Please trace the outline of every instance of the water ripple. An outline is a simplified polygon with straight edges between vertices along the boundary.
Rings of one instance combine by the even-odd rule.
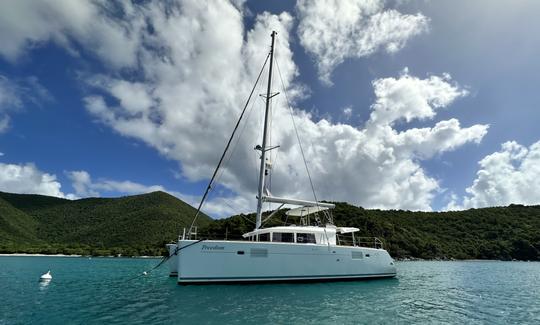
[[[0,324],[179,324],[269,324],[297,323],[306,324],[403,324],[417,323],[438,324],[540,324],[540,263],[501,262],[398,262],[398,277],[394,279],[356,282],[304,284],[177,286],[174,278],[168,278],[164,267],[149,276],[126,281],[134,275],[156,264],[156,260],[135,259],[27,257],[0,257],[0,290],[3,300],[0,306]],[[49,269],[53,270],[53,281],[47,286],[37,283],[39,275]]]

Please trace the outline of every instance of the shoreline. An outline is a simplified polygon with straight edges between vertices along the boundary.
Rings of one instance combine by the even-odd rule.
[[[60,257],[75,258],[79,257],[98,258],[131,258],[152,259],[158,259],[163,257],[161,256],[102,256],[82,255],[78,255],[56,254],[47,254],[13,253],[0,253],[0,257],[11,257],[9,256],[16,257]]]
[[[83,257],[83,255],[76,255],[56,254],[44,254],[16,253],[2,253],[0,256],[9,256],[22,257],[26,256],[33,257],[44,257],[48,256],[61,257]]]
[[[18,253],[0,253],[0,257],[55,257],[78,258],[82,257],[87,258],[115,258],[156,259],[160,259],[164,256],[103,256],[81,255],[53,254],[40,254]],[[410,258],[396,258],[395,261],[398,262],[421,262],[425,261],[444,262],[540,262],[532,260],[531,261],[525,260],[507,260],[485,259],[432,259]]]
[[[412,258],[395,258],[397,259],[393,259],[397,262],[540,262],[540,261],[536,260],[520,260],[514,259],[510,260],[494,259],[432,259]]]

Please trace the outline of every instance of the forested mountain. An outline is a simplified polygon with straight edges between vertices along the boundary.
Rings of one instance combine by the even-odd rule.
[[[497,259],[540,260],[540,206],[511,205],[507,207],[498,207],[446,212],[415,212],[399,210],[369,210],[343,203],[336,203],[336,207],[333,211],[335,225],[356,227],[360,229],[359,236],[377,237],[383,240],[386,248],[394,258],[449,259]],[[250,231],[254,228],[254,214],[249,215],[239,215],[212,222],[199,231],[201,237],[215,237],[227,233],[228,238],[240,238],[242,233]],[[274,216],[266,226],[282,225],[286,223],[298,224],[299,220],[286,216],[283,211]]]
[[[188,228],[196,209],[168,194],[161,192],[118,198],[91,198],[72,201],[44,196],[0,193],[0,252],[54,253],[108,255],[155,255],[164,253],[163,248],[164,243],[174,240],[184,227]],[[375,236],[384,240],[385,246],[394,258],[457,259],[497,259],[540,260],[540,206],[529,206],[515,205],[450,212],[416,212],[397,210],[369,210],[343,203],[337,203],[333,213],[336,225],[357,227],[361,230],[358,236]],[[254,228],[254,214],[242,214],[214,221],[204,214],[199,219],[199,238],[221,238],[236,239]],[[285,211],[279,211],[265,226],[289,224],[299,224],[299,219],[285,216]]]
[[[36,220],[13,206],[1,198],[0,199],[0,243],[12,243],[17,245],[32,244],[36,244],[40,243],[36,234],[38,224]]]
[[[0,192],[0,252],[30,252],[107,255],[113,254],[138,255],[160,254],[164,243],[176,239],[183,227],[189,227],[195,212],[194,208],[182,201],[164,192],[156,192],[140,195],[117,198],[92,198],[77,200],[68,200],[38,195],[25,195]],[[198,225],[204,225],[211,220],[207,215],[200,215]]]

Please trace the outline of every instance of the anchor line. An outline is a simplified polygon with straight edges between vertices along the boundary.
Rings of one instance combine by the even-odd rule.
[[[162,259],[159,263],[150,269],[127,280],[128,281],[130,281],[140,277],[140,276],[147,275],[154,270],[158,268],[167,261],[173,256],[179,254],[177,253],[183,249],[184,249],[199,243],[206,240],[205,238],[204,238],[182,247],[177,247],[174,252],[174,253],[164,257]]]

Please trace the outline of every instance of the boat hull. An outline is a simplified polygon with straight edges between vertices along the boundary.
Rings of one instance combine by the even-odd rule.
[[[293,281],[300,282],[337,281],[393,277],[397,274],[393,260],[385,249],[329,245],[261,242],[235,241],[205,241],[194,244],[194,240],[181,240],[177,243],[180,248],[177,257],[178,284],[233,283],[287,282]]]
[[[172,277],[177,277],[178,275],[178,255],[176,254],[177,244],[171,243],[173,244],[166,244],[166,247],[169,253],[169,258],[167,262],[169,269],[169,276]]]

